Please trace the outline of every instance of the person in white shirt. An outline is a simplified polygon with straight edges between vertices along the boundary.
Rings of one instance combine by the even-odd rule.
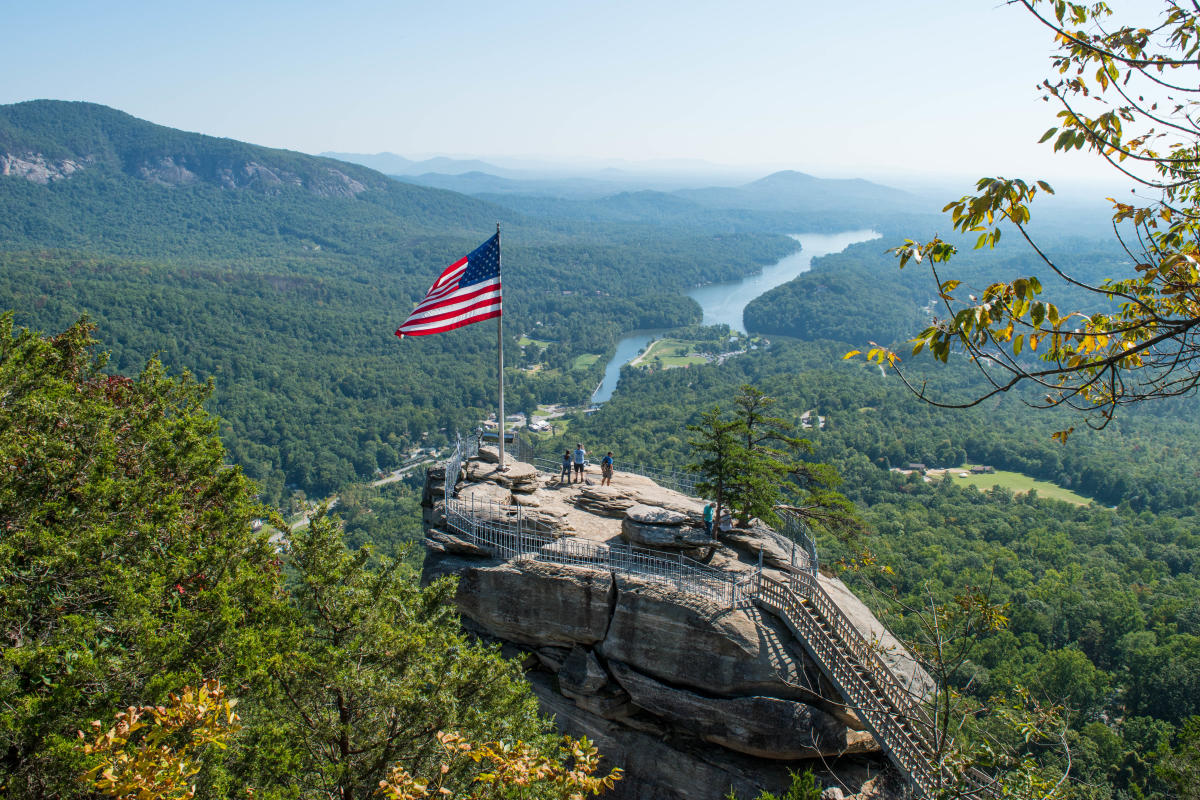
[[[586,461],[586,451],[581,443],[577,443],[576,448],[573,453],[573,457],[575,474],[576,479],[581,483],[584,479],[584,472]]]

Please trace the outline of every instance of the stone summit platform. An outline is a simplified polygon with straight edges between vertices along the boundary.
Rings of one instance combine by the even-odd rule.
[[[446,522],[444,469],[430,469],[423,500],[427,550],[423,580],[454,574],[460,578],[456,601],[466,627],[482,637],[501,642],[508,654],[520,658],[546,713],[554,715],[562,731],[591,738],[611,764],[627,771],[611,798],[717,800],[733,789],[739,797],[755,797],[763,788],[780,794],[788,783],[788,770],[812,769],[829,788],[828,795],[899,796],[907,789],[857,715],[782,619],[751,602],[717,602],[655,576],[542,561],[530,555],[504,560]],[[616,471],[610,487],[587,482],[564,484],[520,461],[499,472],[495,450],[486,448],[463,464],[454,488],[458,509],[474,507],[482,516],[519,515],[524,529],[538,532],[546,541],[632,546],[683,562],[695,560],[731,576],[753,576],[762,562],[763,575],[786,581],[789,573],[807,566],[804,554],[765,525],[723,532],[715,543],[702,530],[702,501],[662,487],[643,476]],[[926,694],[932,683],[903,647],[839,579],[820,574],[815,578],[883,659],[917,691]]]

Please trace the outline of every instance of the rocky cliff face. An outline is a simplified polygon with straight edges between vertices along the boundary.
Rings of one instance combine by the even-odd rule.
[[[44,185],[67,177],[91,164],[90,158],[72,159],[68,158],[56,159],[50,158],[38,153],[27,153],[20,155],[0,152],[0,176],[14,176],[23,178],[33,183]]]
[[[485,638],[499,640],[511,654],[524,659],[528,677],[545,710],[566,733],[589,736],[613,764],[627,770],[612,797],[663,800],[718,800],[732,788],[739,797],[754,797],[763,789],[779,792],[788,784],[788,771],[812,769],[825,784],[850,794],[885,795],[902,791],[875,742],[780,620],[753,606],[715,602],[651,577],[521,559],[502,562],[447,527],[440,493],[444,475],[432,469],[425,493],[426,545],[425,580],[452,573],[460,577],[456,599],[465,626]],[[612,487],[572,484],[564,486],[521,463],[500,474],[486,450],[483,457],[466,463],[457,490],[458,497],[519,506],[524,520],[538,530],[597,543],[632,542],[666,552],[694,554],[727,571],[751,571],[761,556],[766,571],[790,567],[792,555],[769,530],[737,530],[714,546],[700,528],[701,502],[662,488],[642,477],[617,473]],[[852,603],[855,621],[920,680],[926,680],[900,646],[856,599]],[[854,596],[834,579],[825,579],[847,598]]]
[[[162,154],[140,160],[128,166],[130,173],[153,184],[170,187],[185,186],[200,182],[209,182],[227,189],[245,189],[268,195],[277,195],[290,188],[305,191],[318,197],[351,199],[369,187],[332,166],[304,176],[280,167],[272,167],[252,161],[215,163],[184,155]],[[55,159],[36,152],[14,153],[0,153],[0,176],[16,176],[41,185],[68,178],[80,171],[96,164],[97,159],[89,154],[74,158]]]

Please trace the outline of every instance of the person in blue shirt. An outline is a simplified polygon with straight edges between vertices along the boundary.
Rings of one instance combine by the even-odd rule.
[[[584,472],[586,461],[586,451],[581,443],[578,442],[573,454],[574,458],[574,465],[575,477],[579,482],[583,482],[584,478]]]
[[[704,506],[703,513],[703,520],[706,533],[710,538],[713,536],[713,527],[715,511],[715,505],[711,502],[710,502]]]
[[[611,485],[611,481],[614,469],[614,461],[612,452],[610,450],[601,461],[602,476],[601,485]]]

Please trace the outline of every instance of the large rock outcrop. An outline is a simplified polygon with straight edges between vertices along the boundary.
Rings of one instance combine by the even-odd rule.
[[[456,599],[460,611],[495,637],[516,643],[538,646],[596,645],[605,639],[615,599],[614,583],[611,573],[592,570],[567,568],[530,561],[461,570]]]
[[[753,607],[726,608],[665,585],[628,576],[617,576],[615,582],[618,589],[611,626],[598,651],[607,659],[619,661],[670,683],[714,694],[728,696],[767,694],[782,697],[815,700],[818,696],[815,668],[781,623]]]
[[[622,663],[609,660],[609,666],[616,679],[635,705],[708,741],[739,753],[771,759],[784,760],[838,757],[850,753],[874,752],[877,748],[870,734],[850,730],[831,716],[808,704],[768,695],[712,697],[670,686],[642,674]],[[793,735],[781,736],[780,731],[790,731]]]
[[[611,487],[580,483],[562,485],[518,462],[499,472],[494,450],[466,463],[457,476],[456,496],[510,520],[519,513],[527,529],[543,534],[535,554],[589,553],[571,566],[527,556],[504,562],[447,527],[442,497],[445,472],[431,470],[424,497],[427,552],[424,579],[455,573],[460,577],[456,601],[466,626],[481,636],[498,640],[514,655],[523,654],[529,678],[544,708],[564,731],[593,739],[611,766],[621,766],[627,773],[610,797],[644,800],[719,800],[732,789],[741,797],[753,797],[765,789],[779,793],[788,783],[788,770],[813,769],[827,784],[864,797],[881,793],[880,775],[890,773],[878,747],[781,620],[754,606],[682,591],[665,579],[606,569],[607,551],[633,543],[682,565],[692,555],[719,571],[748,573],[760,562],[769,569],[792,569],[793,553],[774,532],[764,529],[736,530],[714,543],[700,529],[702,502],[660,487],[648,479],[618,472]],[[858,627],[905,673],[917,692],[928,679],[873,615],[838,581],[824,578]]]

